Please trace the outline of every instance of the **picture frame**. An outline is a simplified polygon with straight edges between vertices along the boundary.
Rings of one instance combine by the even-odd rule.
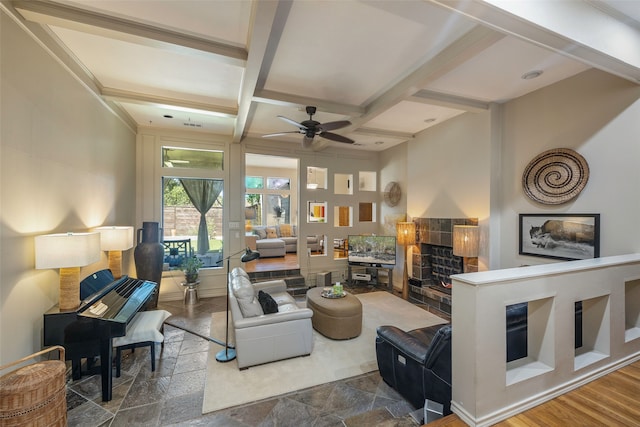
[[[600,214],[548,214],[519,214],[519,255],[525,255],[564,260],[574,260],[596,258],[600,257]]]
[[[308,204],[308,223],[326,223],[327,202],[323,202],[309,201]]]

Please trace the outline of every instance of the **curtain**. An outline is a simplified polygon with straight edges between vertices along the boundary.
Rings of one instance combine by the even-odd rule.
[[[203,255],[207,253],[209,249],[209,235],[207,227],[206,214],[219,196],[223,189],[223,180],[191,179],[182,178],[180,180],[189,198],[194,206],[200,214],[200,218],[198,232],[198,242],[197,253]]]

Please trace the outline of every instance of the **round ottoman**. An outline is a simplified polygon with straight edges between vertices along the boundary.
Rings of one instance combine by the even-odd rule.
[[[356,337],[360,335],[362,327],[362,305],[358,298],[350,294],[346,294],[344,298],[325,298],[321,296],[323,288],[317,287],[310,289],[307,293],[307,307],[313,311],[312,324],[313,328],[320,333],[325,336],[332,339],[348,339]]]

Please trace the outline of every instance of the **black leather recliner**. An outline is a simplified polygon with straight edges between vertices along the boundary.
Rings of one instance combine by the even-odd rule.
[[[379,371],[384,381],[397,391],[412,405],[416,408],[423,407],[427,399],[443,404],[445,414],[450,414],[451,388],[451,325],[438,325],[405,332],[394,326],[381,326],[377,329],[376,346],[376,352]]]
[[[450,415],[451,387],[451,325],[437,325],[405,332],[394,326],[381,326],[377,329],[376,346],[377,361],[380,374],[384,381],[397,391],[411,404],[416,408],[423,407],[426,399],[443,404],[443,415]],[[528,303],[512,304],[506,308],[506,361],[510,362],[527,356],[527,319]],[[575,302],[575,348],[582,347],[582,302]]]

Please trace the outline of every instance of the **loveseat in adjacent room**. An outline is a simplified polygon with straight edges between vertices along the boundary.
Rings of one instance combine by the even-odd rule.
[[[297,253],[297,248],[299,236],[297,234],[297,226],[288,224],[281,224],[273,226],[253,226],[251,231],[253,235],[257,235],[256,244],[256,250],[260,252],[261,258],[283,256],[287,253]],[[306,247],[313,252],[320,251],[320,236],[306,236]]]

